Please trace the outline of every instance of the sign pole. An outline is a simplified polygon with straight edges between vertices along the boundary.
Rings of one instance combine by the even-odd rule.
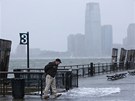
[[[20,44],[23,45],[27,45],[27,68],[29,68],[29,32],[25,33],[20,33]]]
[[[29,68],[29,32],[27,32],[27,68]]]

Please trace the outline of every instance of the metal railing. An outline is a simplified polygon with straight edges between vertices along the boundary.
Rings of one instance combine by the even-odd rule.
[[[127,63],[100,63],[92,64],[94,63],[79,65],[73,65],[63,66],[59,66],[60,70],[59,68],[56,78],[56,80],[57,88],[60,89],[67,90],[71,89],[75,87],[78,87],[78,77],[84,77],[88,76],[88,77],[96,75],[106,74],[116,72],[128,70],[135,69],[135,63],[129,62]],[[6,75],[4,74],[12,75],[13,78],[0,78],[0,95],[3,95],[8,94],[8,90],[11,94],[12,89],[11,86],[11,79],[16,78],[21,78],[25,79],[25,94],[38,94],[42,95],[42,92],[45,86],[45,82],[44,69],[31,68],[29,69],[14,69],[14,71],[12,72],[0,72],[1,75]]]
[[[0,95],[6,96],[5,95],[11,94],[14,89],[12,89],[12,84],[11,80],[15,79],[15,78],[19,79],[17,78],[24,79],[25,81],[25,95],[30,94],[30,95],[32,94],[37,95],[37,94],[42,96],[43,92],[42,92],[45,86],[45,75],[43,71],[43,69],[16,69],[18,70],[14,70],[14,72],[0,72],[2,74],[11,74],[15,76],[12,78],[0,78]],[[58,72],[56,76],[56,82],[57,88],[64,91],[67,90],[74,88],[74,87],[78,87],[78,69],[71,70],[65,69],[60,69],[62,70],[58,70]]]
[[[87,77],[91,76],[105,74],[116,72],[128,70],[135,69],[135,63],[131,62],[126,63],[120,62],[122,63],[118,62],[116,63],[95,63],[94,65],[94,63],[79,65],[64,66],[60,66],[60,68],[68,69],[72,69],[77,68],[78,70],[78,76],[80,77],[84,77],[89,76]]]

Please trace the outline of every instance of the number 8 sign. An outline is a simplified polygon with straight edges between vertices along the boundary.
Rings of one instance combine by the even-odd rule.
[[[28,44],[28,33],[20,33],[20,44],[24,45]]]

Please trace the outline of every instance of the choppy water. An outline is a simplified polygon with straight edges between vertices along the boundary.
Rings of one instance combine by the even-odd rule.
[[[79,87],[81,88],[76,88],[67,92],[62,95],[66,95],[64,96],[71,98],[75,97],[73,98],[77,98],[81,97],[79,98],[84,97],[100,97],[109,95],[115,93],[119,93],[120,92],[120,88],[116,87],[118,88],[114,87],[116,88],[90,88],[82,87],[84,88]]]
[[[75,59],[71,58],[73,59],[69,58],[71,59],[60,59],[62,60],[62,64],[59,64],[63,66],[64,65],[75,65],[86,64],[90,64],[91,62],[96,63],[110,63],[111,59],[109,58],[96,58],[94,59],[90,58],[92,59],[88,58],[73,58]],[[26,68],[27,68],[27,60],[25,59],[10,59],[9,66],[9,71],[12,71],[13,69]],[[53,59],[30,59],[29,66],[30,64],[30,68],[44,68],[45,65],[49,62],[55,60]]]

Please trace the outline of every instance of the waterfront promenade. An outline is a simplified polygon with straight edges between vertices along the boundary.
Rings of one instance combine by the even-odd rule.
[[[106,74],[104,75],[100,75],[92,77],[85,77],[79,78],[79,87],[77,88],[72,89],[67,92],[64,92],[62,96],[56,99],[50,99],[47,101],[134,101],[135,97],[135,76],[132,76],[127,74],[127,77],[122,79],[112,81],[108,81],[106,75],[112,75],[110,74]],[[23,100],[13,99],[13,97],[11,96],[6,96],[4,97],[0,96],[0,101],[45,101],[45,99],[43,99],[38,95],[25,95],[25,96]]]

